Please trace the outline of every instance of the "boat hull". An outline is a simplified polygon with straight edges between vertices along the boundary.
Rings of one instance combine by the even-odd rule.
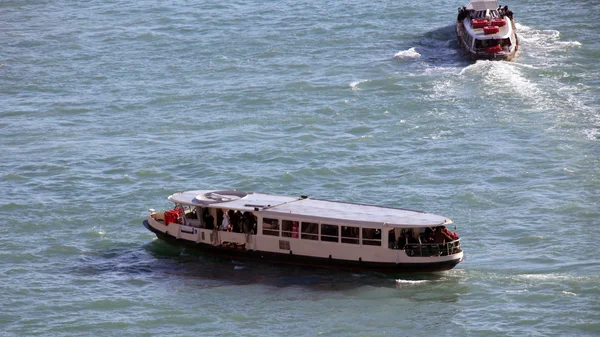
[[[156,234],[159,239],[174,245],[191,248],[198,251],[217,256],[230,259],[248,260],[268,263],[327,268],[352,271],[390,273],[427,272],[434,272],[450,270],[462,261],[462,257],[456,259],[437,262],[417,263],[395,263],[355,261],[330,258],[324,258],[293,254],[293,250],[288,253],[278,253],[234,247],[195,242],[183,239],[178,239],[171,235],[160,231],[154,228],[149,224],[148,220],[144,220],[143,224],[147,229]]]

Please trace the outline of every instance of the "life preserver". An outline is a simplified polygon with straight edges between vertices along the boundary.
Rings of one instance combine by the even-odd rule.
[[[494,26],[502,27],[506,25],[506,21],[503,19],[495,19],[491,21],[491,25]]]
[[[170,223],[180,223],[181,219],[180,214],[177,209],[173,209],[173,210],[166,211],[164,214],[165,225],[167,225]]]
[[[477,29],[486,27],[488,25],[488,21],[484,19],[473,19],[472,21],[471,19],[471,24],[474,29]]]
[[[495,45],[497,46],[491,46],[486,48],[486,52],[491,54],[496,53],[498,53],[502,51],[502,47],[499,45]]]
[[[298,238],[298,222],[294,221],[292,225],[292,237],[294,238]]]
[[[487,34],[485,35],[497,33],[499,32],[499,27],[497,26],[485,26],[484,28],[483,26],[484,34]]]

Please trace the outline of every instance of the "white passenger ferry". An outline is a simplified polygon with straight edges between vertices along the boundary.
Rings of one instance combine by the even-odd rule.
[[[230,258],[258,260],[267,262],[324,267],[352,270],[393,273],[398,272],[425,272],[449,270],[463,260],[459,237],[445,228],[453,221],[445,217],[414,210],[312,199],[306,196],[294,197],[257,193],[249,193],[233,190],[196,190],[172,194],[168,199],[175,204],[173,209],[163,212],[152,210],[144,223],[145,227],[167,242],[193,247],[206,252]]]
[[[496,0],[474,0],[465,6],[458,9],[458,13],[456,25],[456,32],[459,46],[473,59],[511,60],[516,54],[518,50],[518,39],[513,14],[508,8],[508,6],[500,7]]]

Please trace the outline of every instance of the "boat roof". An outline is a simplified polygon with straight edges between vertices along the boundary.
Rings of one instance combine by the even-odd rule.
[[[498,9],[499,5],[497,1],[498,0],[476,0],[471,2],[466,6],[467,11],[468,10],[473,10],[477,11],[492,10]]]
[[[451,224],[452,220],[443,216],[412,210],[372,205],[313,199],[306,196],[294,197],[252,192],[244,192],[233,190],[195,190],[176,193],[167,198],[172,202],[180,204],[216,208],[224,208],[259,213],[266,217],[271,216],[279,218],[285,217],[290,219],[318,221],[322,223],[342,223],[350,225],[388,226],[405,228],[424,227],[430,227]]]

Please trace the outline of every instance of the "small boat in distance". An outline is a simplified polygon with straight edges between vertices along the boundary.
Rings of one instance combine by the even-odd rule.
[[[176,193],[167,198],[174,203],[174,208],[163,212],[152,210],[143,224],[159,238],[173,244],[187,246],[205,252],[229,258],[360,271],[372,271],[388,273],[409,272],[428,272],[449,270],[463,260],[463,253],[458,235],[449,231],[446,227],[453,222],[449,218],[420,211],[370,205],[312,199],[306,196],[295,197],[256,193],[248,193],[235,190],[196,190]]]
[[[496,0],[474,0],[465,6],[458,9],[458,13],[456,25],[456,32],[459,45],[472,59],[511,60],[516,54],[518,50],[518,39],[512,11],[508,10],[508,6],[501,7]]]

